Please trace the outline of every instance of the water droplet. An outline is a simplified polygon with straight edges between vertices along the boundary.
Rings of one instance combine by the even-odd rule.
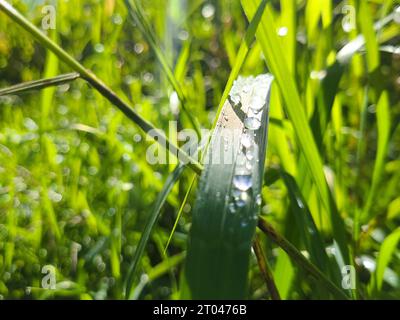
[[[201,11],[204,18],[209,19],[213,17],[215,13],[215,7],[211,4],[206,4],[202,9],[202,11]]]
[[[235,175],[233,179],[233,183],[236,188],[242,191],[246,191],[250,189],[252,186],[252,182],[251,175],[245,174],[246,175],[240,174],[242,175]]]
[[[235,213],[236,212],[236,208],[234,203],[233,202],[228,205],[228,206],[231,213]]]
[[[251,135],[247,133],[241,136],[241,142],[242,146],[246,147],[244,148],[249,148],[252,144],[253,141]]]
[[[234,94],[230,94],[229,97],[230,101],[236,106],[240,104],[241,102],[241,98],[239,94],[237,93],[232,93]]]
[[[243,220],[240,225],[242,226],[240,227],[244,227],[242,228],[247,227],[248,223],[248,221],[244,220]]]
[[[236,205],[240,208],[244,207],[246,203],[243,199],[239,199],[236,201]]]
[[[240,167],[244,166],[246,163],[246,158],[244,154],[243,153],[239,153],[236,160],[237,165]]]
[[[51,189],[48,191],[48,195],[49,199],[56,203],[61,201],[63,197],[62,194],[58,193]]]
[[[396,23],[399,24],[400,24],[400,6],[398,6],[394,11],[394,18],[393,18]]]
[[[284,26],[280,28],[279,28],[277,33],[278,33],[279,36],[282,37],[286,36],[288,33],[288,28]]]
[[[180,32],[179,30],[178,37],[181,41],[185,41],[189,38],[189,34],[188,31],[184,30],[181,30]]]
[[[250,85],[246,84],[247,85],[243,86],[243,89],[242,89],[244,93],[249,93],[251,88]]]
[[[248,170],[252,170],[253,166],[251,162],[247,162],[246,165],[246,169]]]
[[[262,198],[260,194],[259,193],[256,197],[256,203],[259,207],[262,203]]]
[[[265,102],[263,98],[258,95],[256,95],[252,97],[250,104],[250,108],[254,110],[255,111],[260,111],[263,107],[265,104]]]
[[[327,71],[326,70],[322,70],[318,71],[314,70],[310,73],[310,78],[316,80],[323,80],[326,76],[327,75]]]
[[[303,201],[301,200],[303,199],[297,198],[296,199],[297,203],[300,209],[301,208],[305,208],[304,205]]]
[[[247,117],[244,122],[244,123],[246,127],[247,128],[251,130],[256,130],[260,128],[261,124],[260,120],[254,117]]]
[[[246,152],[246,158],[250,161],[254,159],[254,148],[250,147],[252,148],[249,148]]]
[[[112,22],[117,25],[121,25],[123,21],[122,17],[120,16],[122,15],[116,14],[112,16]]]
[[[249,200],[249,195],[245,192],[241,192],[240,196],[236,199],[235,198],[236,204],[236,206],[240,208],[244,207]]]
[[[239,198],[242,192],[242,191],[236,188],[233,188],[232,191],[232,195],[235,199]]]
[[[176,115],[176,114],[180,113],[179,112],[180,101],[178,95],[176,91],[173,91],[171,95],[170,96],[169,100],[171,112]]]
[[[38,130],[38,125],[30,118],[25,118],[24,121],[24,125],[27,129],[31,131],[35,131]]]
[[[247,116],[247,117],[254,118],[260,121],[262,120],[262,114],[263,114],[262,110],[255,110],[250,108],[248,111]]]
[[[121,189],[124,191],[128,191],[132,189],[134,187],[133,183],[129,182],[124,182],[126,183],[122,183]]]
[[[94,49],[97,53],[101,53],[104,52],[104,45],[100,43],[96,43],[98,44],[95,44]]]
[[[347,33],[351,32],[355,27],[354,28],[354,23],[353,23],[349,21],[344,21],[342,24],[342,26],[343,30]]]

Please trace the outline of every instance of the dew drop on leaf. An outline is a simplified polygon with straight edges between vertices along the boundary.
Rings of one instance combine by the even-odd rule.
[[[245,119],[244,123],[247,129],[254,130],[256,130],[260,128],[261,124],[261,122],[257,119],[254,117],[249,117]]]
[[[246,191],[250,189],[252,186],[252,182],[251,175],[235,175],[233,179],[233,183],[236,188],[242,191]]]

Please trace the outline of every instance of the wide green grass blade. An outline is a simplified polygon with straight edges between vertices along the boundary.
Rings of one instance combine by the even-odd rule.
[[[261,20],[262,14],[265,9],[268,0],[263,0],[258,9],[257,8],[257,12],[247,28],[244,40],[240,46],[238,51],[236,55],[235,61],[231,71],[219,104],[217,111],[215,120],[211,128],[214,129],[216,125],[222,109],[231,89],[235,79],[237,78],[242,67],[248,55],[251,45],[254,40],[256,31]],[[182,204],[180,208],[172,230],[165,248],[165,250],[167,249],[178,224],[178,222],[182,214],[183,209],[188,199],[188,197],[194,185],[197,176],[194,176],[187,191]],[[207,144],[206,148],[209,146]]]
[[[184,170],[185,166],[180,164],[174,170],[168,177],[163,188],[156,199],[155,204],[153,209],[149,215],[146,225],[143,231],[139,242],[136,249],[135,254],[129,268],[127,275],[125,294],[126,298],[130,298],[132,293],[132,287],[134,282],[137,269],[145,248],[148,242],[150,235],[157,220],[161,212],[162,207],[167,199],[170,192],[177,181],[178,181]]]
[[[267,76],[254,78],[240,78],[232,89],[229,101],[226,102],[219,118],[217,126],[213,134],[206,158],[206,164],[200,182],[196,201],[193,211],[193,218],[188,247],[188,255],[186,263],[186,275],[192,298],[197,299],[238,299],[246,297],[246,292],[250,250],[257,222],[266,149],[267,137],[269,94],[272,78]],[[256,106],[252,99],[257,95],[265,102],[258,116],[259,126],[250,126],[253,118],[249,106]],[[234,102],[239,94],[241,103]]]
[[[341,250],[347,261],[350,259],[346,242],[345,230],[343,221],[339,215],[327,185],[324,174],[322,161],[313,135],[306,116],[295,81],[289,70],[283,49],[277,34],[274,20],[274,16],[270,5],[268,5],[261,21],[260,27],[256,33],[257,39],[261,46],[266,59],[267,65],[274,76],[278,84],[285,103],[286,112],[293,126],[297,141],[304,155],[307,165],[317,189],[322,203],[329,215],[334,237],[339,244]],[[248,18],[251,19],[256,11],[258,0],[243,0],[241,3]]]
[[[28,91],[34,90],[38,90],[52,86],[56,86],[71,82],[79,78],[81,76],[77,73],[69,73],[50,78],[26,82],[11,86],[6,88],[0,89],[0,96],[15,94],[19,94]]]

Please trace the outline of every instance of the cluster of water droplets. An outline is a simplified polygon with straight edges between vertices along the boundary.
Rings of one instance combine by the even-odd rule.
[[[244,111],[246,114],[244,121],[244,129],[240,138],[240,147],[237,156],[233,181],[233,185],[229,205],[230,212],[234,214],[249,204],[252,197],[255,197],[256,203],[259,207],[261,204],[261,194],[254,195],[253,178],[254,167],[258,161],[258,146],[255,140],[256,134],[261,126],[263,113],[267,102],[267,96],[272,77],[268,75],[261,75],[256,77],[238,78],[233,85],[229,98],[234,107],[242,107],[242,102],[249,107]],[[245,227],[252,220],[257,220],[257,213],[247,219],[242,219],[242,226]]]

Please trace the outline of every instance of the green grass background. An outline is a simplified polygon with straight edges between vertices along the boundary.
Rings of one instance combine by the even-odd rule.
[[[331,280],[339,286],[341,265],[350,264],[356,268],[357,287],[348,294],[352,299],[400,298],[400,252],[397,245],[400,238],[400,86],[400,14],[378,31],[374,31],[373,24],[393,13],[400,1],[377,0],[371,1],[291,0],[269,1],[254,40],[249,38],[246,58],[240,48],[252,17],[260,1],[142,0],[140,9],[148,24],[145,29],[130,19],[124,2],[113,0],[59,0],[54,2],[11,1],[36,27],[41,25],[43,3],[57,4],[57,29],[48,33],[50,37],[112,88],[121,97],[131,103],[139,114],[159,128],[168,131],[168,121],[177,120],[180,128],[212,128],[229,76],[239,68],[244,76],[272,72],[277,80],[272,95],[267,159],[263,186],[261,215],[268,221]],[[147,147],[153,143],[128,119],[82,79],[69,84],[23,94],[0,97],[0,298],[30,298],[124,299],[124,287],[139,241],[159,194],[175,165],[150,165],[145,158]],[[185,284],[182,278],[191,214],[197,190],[195,185],[182,206],[194,174],[187,168],[168,196],[133,278],[133,299],[177,299],[184,296]],[[0,11],[0,87],[53,76],[72,71]],[[325,287],[265,236],[259,235],[280,296],[286,299],[312,299],[331,298]],[[250,300],[271,298],[252,253],[250,261],[249,286],[246,295]],[[57,269],[57,290],[41,289],[42,267],[50,264]],[[353,6],[356,12],[355,29],[344,33],[342,8],[346,4]],[[348,45],[352,48],[358,36],[363,36],[366,44],[349,60],[341,59],[340,50]],[[174,106],[173,91],[178,88],[187,113]],[[181,205],[182,213],[168,248],[164,251]],[[165,64],[172,70],[172,86]]]

